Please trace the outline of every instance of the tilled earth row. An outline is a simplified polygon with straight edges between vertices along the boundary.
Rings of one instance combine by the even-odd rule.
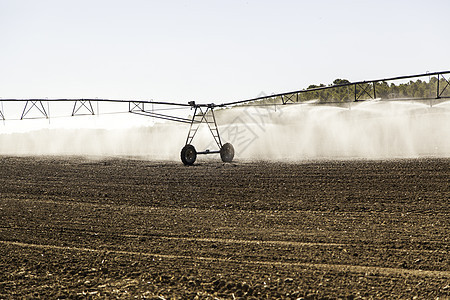
[[[429,159],[370,161],[316,161],[297,163],[238,162],[229,164],[207,161],[188,168],[179,163],[145,161],[133,159],[103,159],[72,157],[0,157],[0,298],[141,298],[224,299],[281,298],[285,299],[422,298],[433,299],[450,297],[450,159]]]

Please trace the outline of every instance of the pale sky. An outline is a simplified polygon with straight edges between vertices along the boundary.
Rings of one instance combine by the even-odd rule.
[[[133,0],[0,0],[0,98],[102,98],[171,101],[183,103],[191,100],[220,103],[256,97],[262,92],[267,94],[285,92],[305,88],[311,84],[328,84],[338,77],[352,81],[366,80],[437,71],[450,70],[448,52],[450,48],[449,25],[450,0],[433,0],[319,1],[155,1]]]

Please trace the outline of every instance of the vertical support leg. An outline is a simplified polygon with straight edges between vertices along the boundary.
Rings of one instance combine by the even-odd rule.
[[[211,107],[210,110],[213,120],[214,121],[210,122],[207,119],[207,123],[211,133],[212,134],[215,141],[219,148],[220,150],[222,147],[222,141],[221,141],[219,132],[217,124],[214,113],[213,107]]]
[[[47,101],[47,109],[48,115],[47,120],[48,118],[48,122],[50,125],[50,108],[49,101]]]
[[[195,105],[194,112],[194,113],[191,120],[190,127],[188,133],[188,134],[185,145],[187,145],[191,143],[197,131],[198,127],[198,126],[195,128],[193,128],[193,126],[196,121],[197,111],[200,108],[196,106]]]
[[[376,82],[373,82],[373,99],[376,99]]]
[[[439,99],[440,97],[440,84],[439,86],[440,78],[440,74],[438,74],[437,81],[437,88],[436,99]]]

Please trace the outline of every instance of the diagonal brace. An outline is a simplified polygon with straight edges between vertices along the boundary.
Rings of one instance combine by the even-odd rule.
[[[444,93],[444,92],[450,84],[449,80],[446,79],[443,74],[439,74],[438,79],[438,83],[437,81],[438,86],[437,95],[437,99],[441,98],[441,97]],[[442,90],[440,92],[439,83],[439,76],[441,76],[444,80],[446,82]]]
[[[3,121],[5,120],[4,114],[3,111],[3,102],[1,102],[0,116]]]

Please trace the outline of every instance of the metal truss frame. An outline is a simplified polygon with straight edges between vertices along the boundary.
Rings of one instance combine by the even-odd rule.
[[[437,88],[437,97],[435,98],[439,99],[443,97],[442,96],[447,88],[448,88],[450,84],[449,80],[448,80],[445,78],[443,73],[439,74],[438,73]],[[440,88],[440,77],[442,77],[443,78],[445,83],[441,91]]]
[[[371,99],[376,99],[376,93],[375,86],[376,82],[368,83],[363,82],[361,83],[355,83],[354,86],[354,100],[355,102],[362,101],[361,96],[366,95]],[[372,88],[372,93],[370,92],[370,88]]]
[[[20,119],[23,120],[26,116],[34,107],[40,112],[44,115],[44,117],[48,119],[49,117],[42,102],[42,100],[27,100],[23,111]],[[28,103],[31,103],[30,107],[29,107],[27,111]],[[38,102],[40,104],[40,108],[38,105]]]
[[[3,102],[26,102],[20,120],[24,119],[32,109],[38,110],[45,118],[49,119],[49,103],[58,101],[63,102],[74,102],[72,112],[72,116],[77,115],[81,109],[87,110],[89,114],[94,115],[95,113],[91,101],[104,102],[128,103],[128,112],[160,119],[190,124],[185,146],[181,152],[181,159],[185,165],[192,165],[195,161],[197,154],[206,154],[219,153],[223,162],[231,162],[234,156],[234,147],[229,143],[222,144],[222,142],[215,117],[214,109],[218,107],[224,107],[251,102],[263,100],[277,101],[281,100],[282,104],[293,104],[301,102],[301,94],[318,92],[330,89],[338,89],[343,87],[347,87],[349,101],[342,99],[336,99],[337,102],[324,102],[325,104],[330,103],[341,103],[355,101],[361,101],[377,99],[376,87],[377,83],[414,78],[437,76],[437,81],[436,94],[434,98],[421,98],[418,100],[450,99],[450,96],[444,93],[449,90],[450,82],[444,75],[450,74],[450,71],[438,72],[396,77],[366,81],[352,82],[328,86],[322,86],[314,88],[275,94],[269,96],[265,95],[255,98],[219,104],[196,104],[195,101],[191,101],[186,104],[170,102],[165,102],[134,100],[92,99],[1,99],[0,114],[0,118],[5,121],[3,106]],[[196,152],[195,148],[191,144],[197,133],[199,128],[204,122],[207,126],[219,150],[215,151],[206,150],[202,152]],[[167,107],[189,108],[194,109],[194,113],[192,117],[181,117],[174,115],[158,113],[153,109],[154,105],[163,105]],[[146,104],[152,104],[152,110],[145,109]],[[48,107],[48,113],[43,104],[43,101],[47,101]],[[352,100],[350,90],[353,88],[354,96]],[[408,98],[403,100],[417,100],[417,98]],[[274,105],[271,101],[268,105]],[[252,105],[258,105],[257,102]]]
[[[152,107],[152,110],[146,110],[145,105],[146,104],[160,104],[183,106],[189,106],[191,105],[187,104],[165,103],[163,102],[141,101],[126,101],[128,102],[129,110],[128,108],[129,113],[130,113],[147,116],[160,119],[178,122],[185,123],[191,123],[191,119],[187,118],[178,117],[176,116],[158,113],[156,113],[153,109]]]
[[[268,96],[263,96],[250,99],[224,103],[223,106],[240,104],[250,102],[269,99],[280,99],[283,105],[291,103],[299,103],[300,95],[303,94],[344,87],[353,87],[353,92],[354,96],[352,101],[358,102],[359,101],[364,101],[363,96],[368,96],[370,100],[377,99],[376,84],[381,82],[401,80],[405,79],[426,77],[433,76],[437,76],[438,80],[436,96],[434,98],[424,99],[425,100],[445,98],[450,98],[442,96],[450,84],[450,81],[443,74],[450,74],[450,71],[444,71],[442,72],[437,72],[403,76],[373,80],[347,83],[335,85],[318,87],[314,88],[285,93],[275,94]],[[441,88],[441,78],[444,79],[445,85]]]
[[[200,126],[203,123],[207,124],[209,130],[213,138],[219,149],[219,151],[212,151],[206,150],[206,153],[200,152],[197,154],[215,153],[219,153],[223,145],[220,136],[216,120],[214,113],[215,104],[201,105],[196,105],[195,102],[189,102],[193,105],[194,113],[191,120],[189,129],[188,134],[185,145],[193,144],[192,142],[197,133]]]
[[[91,115],[95,115],[95,113],[92,105],[91,100],[85,100],[81,99],[79,100],[75,100],[73,109],[72,114],[72,116],[78,115],[77,114],[80,109],[84,108],[88,110],[90,116]],[[86,115],[86,113],[82,114],[78,114],[79,115]],[[80,103],[78,107],[77,109],[77,103]]]
[[[130,113],[137,112],[145,112],[145,103],[140,102],[136,102],[130,101],[129,103],[128,101],[129,107],[129,111]]]
[[[299,101],[299,93],[295,93],[293,94],[285,94],[281,95],[281,99],[283,104],[290,102],[294,103]],[[295,96],[295,100],[294,102],[294,98]]]
[[[450,71],[443,72],[437,72],[387,78],[375,80],[347,83],[329,86],[325,86],[271,95],[265,95],[255,98],[225,103],[217,105],[213,104],[195,104],[194,100],[187,104],[168,102],[133,100],[93,99],[1,99],[2,102],[26,102],[20,120],[25,119],[29,112],[34,108],[38,110],[45,118],[49,118],[49,115],[43,104],[43,101],[51,102],[60,101],[74,101],[74,105],[72,111],[72,116],[77,115],[81,109],[87,110],[89,114],[95,114],[91,101],[106,102],[115,102],[128,103],[130,113],[138,114],[160,119],[191,124],[205,122],[205,120],[196,120],[189,118],[185,118],[167,114],[158,113],[153,110],[146,109],[146,104],[195,108],[197,113],[197,111],[201,106],[212,113],[214,119],[214,114],[212,110],[216,107],[223,107],[255,101],[272,99],[273,100],[279,99],[284,104],[293,104],[301,102],[300,97],[301,94],[311,93],[336,88],[347,87],[349,91],[353,89],[353,100],[350,101],[363,101],[369,99],[377,99],[377,94],[376,87],[377,83],[414,78],[437,76],[436,96],[418,100],[448,99],[450,96],[443,95],[450,89],[450,78],[446,77]],[[6,120],[3,108],[0,111],[0,119]],[[349,101],[344,100],[335,99],[340,103]],[[215,131],[214,127],[210,127],[210,130]],[[350,91],[349,97],[352,96]],[[411,100],[416,100],[412,97]]]

